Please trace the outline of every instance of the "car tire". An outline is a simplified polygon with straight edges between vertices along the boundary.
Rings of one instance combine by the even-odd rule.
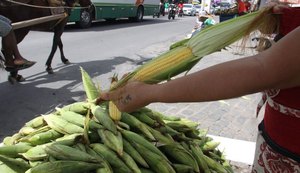
[[[81,11],[80,16],[80,20],[77,22],[75,23],[81,28],[87,28],[91,26],[92,20],[92,16],[90,11],[88,10],[90,9],[85,9]]]

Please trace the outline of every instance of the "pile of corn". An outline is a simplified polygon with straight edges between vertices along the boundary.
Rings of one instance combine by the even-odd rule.
[[[222,173],[229,173],[233,172],[229,163],[224,157],[223,153],[217,149],[219,142],[213,141],[210,137],[206,136],[206,131],[198,129],[198,124],[187,120],[172,116],[167,116],[147,108],[143,108],[129,114],[119,112],[112,102],[104,103],[100,105],[96,105],[92,102],[87,101],[85,102],[76,102],[57,109],[49,114],[39,116],[26,123],[19,132],[4,139],[3,144],[0,148],[0,172],[11,173],[114,173],[149,173],[153,172],[158,173],[201,173],[199,172],[211,173],[215,172]],[[83,82],[88,100],[93,100],[98,96],[99,91],[87,73],[82,69]]]
[[[87,98],[87,102],[77,102],[57,109],[50,114],[38,116],[24,125],[18,133],[4,139],[3,144],[0,148],[0,172],[11,173],[131,173],[194,173],[216,173],[229,173],[233,172],[229,163],[225,158],[222,152],[217,149],[219,143],[214,141],[202,130],[198,129],[198,124],[190,121],[175,117],[163,115],[146,107],[129,114],[120,112],[113,102],[105,102],[100,105],[95,105],[93,101],[98,97],[100,89],[96,87],[88,74],[82,69],[83,84],[85,89]],[[111,90],[115,89],[132,80],[142,81],[148,83],[158,83],[190,69],[204,56],[219,50],[238,40],[246,34],[255,30],[264,23],[264,16],[270,14],[270,9],[261,11],[242,16],[205,29],[190,39],[184,40],[174,45],[172,49],[137,69],[121,80],[112,82]]]

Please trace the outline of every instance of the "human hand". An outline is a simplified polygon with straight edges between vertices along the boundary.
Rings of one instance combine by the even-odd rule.
[[[129,82],[128,84],[113,91],[105,92],[101,93],[99,97],[96,102],[96,104],[99,104],[100,102],[110,100],[114,102],[114,103],[118,108],[121,112],[131,112],[147,105],[150,103],[150,99],[151,93],[149,92],[151,89],[151,85],[140,82]]]

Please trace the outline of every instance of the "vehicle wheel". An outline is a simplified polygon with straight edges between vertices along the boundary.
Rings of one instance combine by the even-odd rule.
[[[175,17],[175,16],[173,16],[172,18],[174,21]]]
[[[144,12],[143,8],[140,6],[139,6],[137,10],[136,16],[135,19],[136,22],[141,22],[143,20]]]
[[[171,16],[169,14],[168,17],[169,21],[171,18]]]
[[[91,12],[88,10],[85,9],[81,11],[80,17],[80,21],[76,22],[77,25],[81,28],[87,28],[91,26],[92,20]]]

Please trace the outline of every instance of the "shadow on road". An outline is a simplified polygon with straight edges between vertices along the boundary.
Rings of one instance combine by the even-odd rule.
[[[65,66],[65,65],[55,68],[54,70],[56,74],[50,75],[45,72],[38,73],[28,77],[24,83],[19,83],[12,85],[8,82],[0,83],[1,96],[0,98],[1,102],[0,111],[0,141],[2,141],[4,137],[14,134],[24,125],[24,123],[41,114],[45,114],[55,109],[55,107],[69,104],[76,101],[85,99],[85,95],[84,90],[81,84],[82,80],[80,70],[80,65],[93,78],[113,71],[114,66],[130,61],[130,59],[125,57],[115,57],[115,59],[76,63]]]

